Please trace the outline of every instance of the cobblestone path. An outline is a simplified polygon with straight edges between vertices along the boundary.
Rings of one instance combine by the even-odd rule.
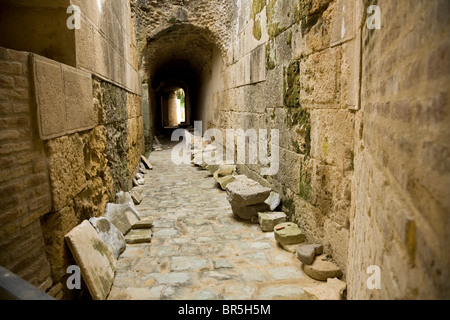
[[[273,233],[263,233],[258,226],[239,220],[233,214],[226,198],[226,192],[220,190],[209,173],[191,165],[175,166],[170,159],[171,149],[158,152],[153,152],[150,158],[154,168],[146,174],[146,185],[139,187],[144,199],[141,205],[137,207],[142,217],[153,217],[155,221],[153,230],[154,234],[151,244],[129,245],[119,259],[115,280],[109,298],[116,300],[156,300],[160,299],[189,300],[216,300],[229,299],[244,300],[303,299],[305,295],[302,287],[319,284],[302,272],[300,262],[296,259],[295,254],[287,252],[277,245]]]

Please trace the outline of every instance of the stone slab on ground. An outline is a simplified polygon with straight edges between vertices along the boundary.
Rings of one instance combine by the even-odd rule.
[[[258,204],[263,203],[269,196],[272,189],[264,187],[256,181],[246,178],[248,179],[239,179],[234,182],[227,185],[227,198],[232,207],[244,207]]]
[[[339,267],[334,263],[327,260],[327,256],[324,254],[316,257],[311,265],[307,265],[303,264],[303,269],[306,274],[312,278],[316,280],[323,281],[327,281],[328,278],[339,278],[343,276],[343,274]]]
[[[139,221],[132,225],[132,228],[133,230],[138,229],[148,229],[152,227],[153,227],[154,223],[154,219],[152,218],[146,218]]]
[[[247,220],[252,220],[252,218],[256,218],[258,217],[258,213],[267,211],[270,207],[268,205],[264,203],[260,203],[260,204],[242,207],[238,207],[232,206],[232,210],[234,214],[242,219]]]
[[[133,225],[140,220],[139,216],[136,212],[134,205],[126,204],[114,204],[108,203],[105,210],[105,218],[115,225],[124,236],[131,230],[132,225]]]
[[[136,230],[131,230],[125,237],[126,243],[129,244],[133,244],[146,243],[151,242],[152,234],[153,236],[152,230],[148,229],[134,229]]]
[[[324,283],[318,286],[310,287],[304,287],[304,291],[306,295],[309,300],[344,300],[344,293],[347,287],[346,283],[336,278],[329,278],[326,283]]]
[[[275,192],[271,192],[269,196],[265,201],[265,203],[269,205],[271,211],[275,211],[279,206],[281,203],[281,195]]]
[[[319,244],[312,244],[308,245],[300,246],[297,251],[297,257],[303,264],[310,265],[312,264],[316,255],[321,255],[323,252],[323,246]]]
[[[275,239],[280,243],[284,245],[289,245],[300,244],[305,240],[305,236],[298,226],[298,225],[292,222],[283,223],[278,225],[274,228]]]
[[[214,173],[218,171],[220,167],[220,165],[216,164],[211,164],[206,167],[206,169],[211,173],[209,174],[214,175]]]
[[[259,223],[261,228],[263,232],[273,232],[276,225],[283,223],[287,221],[287,215],[283,212],[260,212],[258,213]],[[265,203],[267,205],[268,205],[266,201]]]
[[[117,263],[117,259],[113,255],[89,221],[86,220],[69,232],[65,237],[67,243],[76,263],[80,267],[81,273],[91,295],[94,300],[105,300],[109,293],[114,280],[114,276]]]
[[[93,218],[89,219],[89,221],[98,233],[103,242],[106,244],[109,249],[114,255],[118,259],[120,255],[125,250],[126,246],[125,238],[121,232],[107,219],[103,217],[101,218]]]
[[[134,203],[132,199],[131,194],[128,192],[121,191],[117,193],[116,194],[116,198],[115,200],[116,204],[134,204]]]
[[[218,170],[215,172],[214,176],[217,180],[217,177],[222,177],[234,175],[236,174],[236,165],[233,165],[221,164]]]
[[[145,168],[149,170],[153,170],[153,167],[149,160],[144,156],[141,156],[141,162],[145,167]]]
[[[226,186],[231,183],[235,181],[235,177],[230,175],[229,176],[219,177],[216,178],[216,180],[219,184],[222,190],[226,191]]]
[[[143,199],[140,193],[135,190],[134,190],[130,192],[130,195],[132,200],[135,205],[139,205],[142,201]]]

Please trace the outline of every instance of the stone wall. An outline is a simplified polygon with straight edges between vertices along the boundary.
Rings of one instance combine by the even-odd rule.
[[[1,49],[1,98],[2,106],[0,116],[5,125],[1,126],[1,153],[2,169],[1,174],[2,202],[6,208],[1,213],[1,264],[57,298],[75,298],[79,292],[68,290],[65,285],[67,277],[66,270],[74,261],[64,241],[64,236],[85,219],[102,216],[107,203],[115,200],[115,192],[132,189],[132,179],[137,171],[144,147],[143,121],[141,107],[141,85],[138,74],[133,25],[128,1],[104,1],[100,7],[96,1],[72,1],[81,8],[81,29],[68,31],[65,22],[53,32],[73,32],[73,52],[65,52],[75,59],[71,65],[58,61],[51,55],[44,57],[37,54]],[[63,1],[59,1],[53,10],[68,18]],[[20,13],[24,9],[21,2],[16,4],[9,2],[10,10]],[[20,27],[16,25],[8,25],[8,29]],[[38,49],[31,45],[30,50]]]
[[[138,38],[142,75],[151,80],[160,65],[168,62],[177,55],[160,57],[156,53],[175,48],[153,40],[160,34],[170,40],[170,34],[183,29],[183,36],[173,36],[174,43],[179,44],[201,30],[206,43],[211,40],[218,50],[199,50],[204,56],[199,60],[194,49],[186,51],[186,59],[195,64],[205,62],[201,72],[201,110],[197,113],[206,128],[237,129],[280,129],[280,168],[276,176],[261,176],[261,164],[240,166],[239,171],[278,191],[283,196],[283,209],[306,233],[308,241],[323,242],[326,251],[342,268],[346,276],[349,298],[428,298],[448,296],[448,259],[443,253],[448,240],[448,173],[448,92],[449,84],[448,71],[448,1],[425,2],[391,1],[317,0],[189,1],[136,1],[132,4],[138,27]],[[381,270],[382,290],[368,290],[366,283],[368,278],[367,267],[377,265]],[[373,4],[380,6],[382,29],[370,30],[366,24],[368,7]]]
[[[0,198],[0,264],[44,291],[48,290],[52,285],[50,265],[46,256],[44,239],[39,219],[51,210],[51,199],[50,186],[44,146],[39,137],[32,87],[29,81],[30,69],[30,57],[28,53],[9,50],[0,47]]]
[[[448,1],[409,2],[405,1],[378,1],[382,12],[382,30],[363,29],[361,111],[358,112],[356,124],[355,167],[355,177],[353,185],[353,200],[351,237],[348,263],[349,296],[360,299],[448,299],[450,295],[449,256],[446,252],[449,244],[449,220],[450,160],[449,156],[450,134],[448,105],[450,84],[448,71],[450,66],[449,17],[450,6]],[[381,273],[381,290],[367,290],[365,283],[368,276],[366,269],[372,265],[380,266]]]

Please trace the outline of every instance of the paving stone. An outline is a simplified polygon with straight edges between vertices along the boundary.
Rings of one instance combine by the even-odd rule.
[[[123,253],[126,247],[126,242],[124,237],[122,233],[109,221],[105,218],[92,218],[88,220],[96,230],[102,240],[113,254],[117,258]]]
[[[248,179],[240,179],[233,182],[227,185],[227,198],[229,202],[232,207],[243,207],[255,205],[263,203],[268,197],[272,189],[264,187],[257,182],[247,178]]]
[[[269,205],[271,211],[275,211],[279,206],[281,203],[281,195],[275,192],[271,192],[269,196],[265,201],[265,203]]]
[[[82,276],[91,295],[94,300],[104,300],[108,295],[114,280],[114,275],[117,263],[117,261],[113,254],[102,240],[97,232],[88,220],[86,220],[69,232],[65,237],[66,241],[78,267],[80,268]]]
[[[346,289],[346,283],[336,278],[329,278],[326,283],[322,284],[318,286],[309,287],[305,287],[304,290],[306,295],[309,300],[344,300],[344,293]]]
[[[144,218],[146,219],[141,219],[141,220],[132,225],[132,229],[148,229],[153,227],[154,222],[153,218]]]
[[[296,223],[288,222],[277,225],[274,229],[275,238],[278,242],[284,245],[290,245],[302,243],[305,239],[305,236]]]
[[[267,232],[273,232],[276,225],[283,223],[287,221],[287,216],[285,213],[281,212],[259,212],[258,215],[259,223],[262,231]]]
[[[323,254],[317,257],[311,265],[303,265],[303,269],[306,274],[312,278],[316,280],[323,281],[327,281],[328,278],[340,278],[343,274],[339,267],[334,263],[327,260],[327,256]]]
[[[214,269],[231,269],[233,268],[233,264],[231,264],[228,260],[224,259],[218,259],[213,261],[214,265]]]
[[[109,203],[106,207],[105,212],[105,218],[109,220],[113,224],[117,227],[122,234],[125,235],[131,230],[131,226],[140,220],[140,217],[136,213],[135,208],[129,204],[113,204]]]
[[[265,286],[260,289],[256,298],[258,300],[286,300],[284,299],[295,300],[304,299],[305,293],[301,285],[281,285],[275,284],[277,285]]]
[[[125,237],[126,243],[129,244],[135,244],[151,242],[152,236],[152,231],[149,229],[138,229],[134,230],[131,230]]]
[[[171,271],[190,271],[195,270],[200,271],[208,268],[208,260],[196,257],[173,257],[171,261]]]

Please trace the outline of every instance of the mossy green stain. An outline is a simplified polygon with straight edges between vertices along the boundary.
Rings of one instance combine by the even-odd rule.
[[[266,69],[269,70],[274,70],[276,66],[274,59],[272,59],[271,50],[272,50],[271,46],[270,41],[269,41],[266,46]]]
[[[261,40],[262,36],[262,34],[261,23],[259,19],[257,19],[254,21],[253,30],[253,35],[256,40]]]
[[[266,0],[253,0],[252,4],[251,13],[251,18],[254,19],[256,18],[257,14],[258,14],[263,10],[266,5]]]
[[[311,176],[308,172],[304,172],[303,169],[303,163],[300,170],[299,195],[300,197],[307,201],[310,199],[312,189],[311,184]]]
[[[284,103],[286,107],[291,108],[295,108],[300,107],[300,61],[293,61],[287,68],[285,74],[284,97]]]

